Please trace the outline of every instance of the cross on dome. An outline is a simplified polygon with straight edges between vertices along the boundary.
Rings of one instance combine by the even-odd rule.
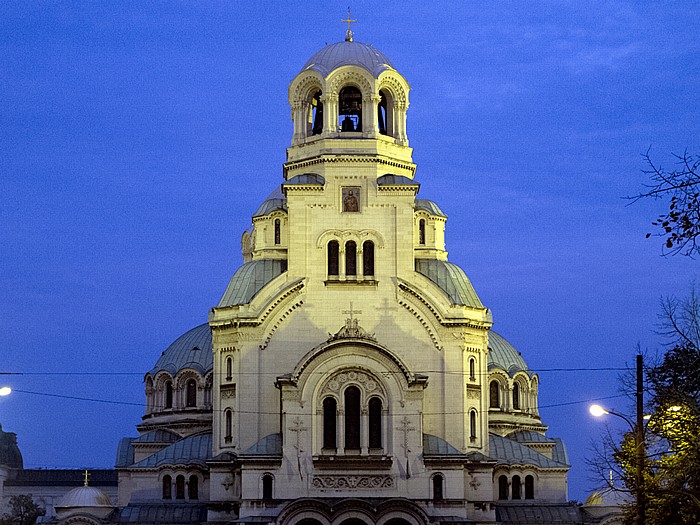
[[[353,33],[351,29],[351,23],[354,23],[358,21],[355,19],[351,19],[350,12],[350,7],[348,7],[348,12],[347,19],[343,20],[340,22],[347,23],[348,27],[346,31],[345,41],[348,42],[352,42],[353,40]]]

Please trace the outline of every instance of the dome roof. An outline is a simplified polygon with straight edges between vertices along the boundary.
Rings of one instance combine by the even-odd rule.
[[[58,507],[112,507],[113,505],[109,497],[102,491],[96,488],[88,486],[82,486],[73,489],[66,493],[60,501]]]
[[[224,293],[217,306],[218,308],[230,306],[249,304],[258,292],[271,281],[286,271],[287,267],[287,260],[266,259],[262,259],[246,263],[237,270],[231,279]]]
[[[344,41],[326,46],[313,55],[303,67],[301,71],[312,70],[317,71],[324,77],[337,68],[349,65],[362,67],[372,74],[376,79],[381,72],[390,69],[395,69],[393,65],[385,55],[370,45],[354,41]]]
[[[424,199],[415,199],[415,209],[425,211],[434,216],[447,217],[447,216],[439,207],[436,203],[430,200]]]
[[[4,432],[0,424],[0,464],[12,468],[19,469],[23,469],[23,459],[19,447],[18,447],[15,433],[8,432]]]
[[[213,359],[211,331],[208,324],[202,324],[188,331],[173,342],[162,354],[149,374],[154,377],[159,371],[167,371],[174,376],[181,370],[185,368],[191,368],[204,375],[213,369]]]
[[[507,340],[497,333],[492,330],[489,333],[488,346],[489,350],[488,359],[488,366],[489,370],[496,368],[507,371],[511,376],[520,371],[526,372],[531,376],[535,374],[530,370],[521,355]]]
[[[583,506],[594,506],[619,507],[630,503],[630,497],[622,488],[618,488],[610,486],[595,491],[588,496]]]
[[[477,308],[484,308],[480,300],[464,271],[458,266],[452,263],[446,261],[431,259],[415,259],[415,270],[426,277],[438,286],[449,298],[452,304],[457,305],[462,305]]]

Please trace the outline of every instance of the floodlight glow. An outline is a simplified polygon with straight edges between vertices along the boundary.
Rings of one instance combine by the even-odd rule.
[[[5,386],[4,387],[0,387],[0,396],[5,396],[9,395],[12,391],[11,387]]]
[[[599,405],[590,405],[589,411],[593,416],[598,417],[602,416],[609,413],[609,412]]]

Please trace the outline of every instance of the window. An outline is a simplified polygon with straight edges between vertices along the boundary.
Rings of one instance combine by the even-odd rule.
[[[185,477],[182,475],[178,475],[176,479],[176,499],[185,499]]]
[[[280,219],[275,219],[274,224],[274,244],[278,246],[281,242],[281,223]]]
[[[354,386],[350,386],[345,391],[344,397],[345,403],[345,449],[360,450],[360,418],[361,414],[360,407],[360,390]]]
[[[362,125],[362,94],[358,88],[351,86],[347,86],[340,91],[338,101],[338,111],[339,113],[338,122],[341,132],[361,132],[363,128]]]
[[[506,475],[500,475],[498,481],[499,488],[499,492],[498,499],[501,500],[508,500],[508,481]]]
[[[421,245],[425,245],[426,241],[425,232],[425,221],[424,219],[420,219],[419,224],[419,244]]]
[[[443,501],[443,489],[444,479],[441,474],[436,474],[433,478],[433,499],[436,501]]]
[[[265,474],[262,478],[262,500],[271,500],[273,497],[273,477],[269,474]]]
[[[225,439],[224,437],[226,443],[230,443],[232,440],[232,412],[229,408],[225,412],[225,421],[224,425]]]
[[[197,407],[197,382],[193,379],[189,379],[186,384],[186,407]]]
[[[346,265],[345,272],[347,277],[351,276],[355,277],[357,274],[357,249],[355,241],[348,241],[345,246],[345,259]]]
[[[512,394],[513,408],[515,410],[520,410],[520,391],[518,383],[514,383],[513,388]]]
[[[496,379],[490,382],[489,397],[489,408],[500,408],[499,395],[499,383]]]
[[[168,409],[172,408],[173,404],[173,393],[172,382],[168,380],[165,384],[165,408]]]
[[[476,379],[475,372],[475,360],[474,358],[470,358],[469,363],[469,372],[470,376],[469,376],[472,381]]]
[[[531,475],[527,475],[525,478],[525,499],[534,499],[534,477]]]
[[[332,397],[328,397],[323,400],[323,449],[336,449],[336,429],[337,407],[336,399]]]
[[[374,243],[370,241],[365,241],[363,244],[363,276],[374,276]]]
[[[517,476],[513,476],[512,481],[512,498],[513,500],[517,500],[521,499],[521,481],[520,477],[516,475]]]
[[[233,361],[231,357],[226,358],[226,380],[229,381],[232,379],[232,365]]]
[[[339,276],[339,245],[338,241],[333,240],[328,243],[328,276]]]
[[[378,125],[379,133],[384,135],[388,135],[387,128],[387,119],[388,115],[387,108],[387,99],[384,91],[380,91],[380,101],[378,105]]]
[[[188,486],[188,500],[198,500],[198,477],[195,475],[191,475],[189,479]]]
[[[172,499],[172,479],[170,475],[164,475],[162,482],[162,499]]]
[[[372,397],[369,402],[369,449],[378,449],[382,448],[382,400],[376,397]]]
[[[477,414],[475,410],[470,411],[470,438],[472,441],[476,440],[477,436]]]
[[[320,99],[323,92],[319,91],[314,95],[311,103],[312,107],[311,108],[312,135],[320,135],[323,130],[323,104]]]

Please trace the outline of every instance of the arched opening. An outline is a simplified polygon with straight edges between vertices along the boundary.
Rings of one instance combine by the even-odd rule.
[[[508,480],[505,475],[501,475],[498,479],[498,484],[499,488],[498,493],[498,500],[508,500]]]
[[[323,448],[336,450],[336,430],[337,404],[336,399],[332,397],[328,397],[323,400]]]
[[[338,101],[338,107],[339,111],[338,122],[341,132],[362,132],[362,95],[359,89],[353,86],[347,86],[340,90]]]
[[[275,219],[274,222],[274,244],[277,245],[281,244],[281,223],[280,219]]]
[[[515,410],[520,410],[520,389],[518,384],[517,382],[513,384],[512,396],[513,408]]]
[[[328,243],[328,276],[339,276],[339,245],[338,241],[333,240]]]
[[[169,379],[165,384],[165,402],[164,404],[166,409],[171,409],[173,406],[173,390],[172,383]]]
[[[273,477],[269,474],[265,474],[262,478],[262,500],[271,500],[273,497]]]
[[[517,500],[521,499],[521,480],[519,476],[515,475],[512,479],[512,498],[513,500]]]
[[[176,499],[185,499],[185,477],[182,475],[178,475],[176,479]]]
[[[380,96],[380,100],[378,104],[378,125],[379,133],[384,135],[388,135],[388,104],[386,95],[384,91],[380,90],[379,94]]]
[[[525,499],[534,499],[534,477],[531,475],[527,475],[525,478]]]
[[[345,407],[345,451],[354,450],[359,451],[360,447],[360,419],[361,415],[360,400],[360,391],[356,386],[351,386],[346,389],[344,395]]]
[[[311,104],[311,118],[312,126],[311,135],[320,135],[323,130],[323,104],[320,99],[321,99],[322,91],[317,91],[312,99]]]
[[[419,223],[419,243],[420,245],[424,245],[426,244],[425,227],[425,220],[420,218]]]
[[[195,475],[191,475],[189,479],[188,486],[188,500],[198,500],[198,477]]]
[[[499,383],[497,380],[493,380],[490,382],[489,395],[489,408],[500,408],[499,391]]]
[[[469,363],[469,372],[470,376],[469,377],[472,381],[476,379],[475,372],[475,360],[474,358],[470,358]]]
[[[475,410],[470,411],[470,440],[475,441],[477,437],[477,414]]]
[[[349,276],[357,277],[357,244],[353,241],[348,241],[345,245],[345,272],[346,276],[351,277]]]
[[[186,384],[186,407],[190,408],[197,406],[197,382],[193,379],[189,379]]]
[[[441,474],[437,474],[432,478],[433,492],[433,500],[438,501],[442,501],[444,497],[443,491],[444,485],[444,479]]]
[[[376,397],[372,397],[369,402],[369,448],[372,449],[382,449],[382,400]]]
[[[162,499],[172,499],[172,477],[169,475],[164,475],[162,482]]]
[[[363,244],[363,276],[368,277],[374,276],[374,243],[371,241],[365,241]]]
[[[232,367],[233,361],[231,357],[227,357],[226,362],[226,381],[231,381],[232,377]]]
[[[232,440],[232,411],[229,409],[225,410],[224,423],[224,431],[225,435],[224,438],[226,443],[230,443]]]

